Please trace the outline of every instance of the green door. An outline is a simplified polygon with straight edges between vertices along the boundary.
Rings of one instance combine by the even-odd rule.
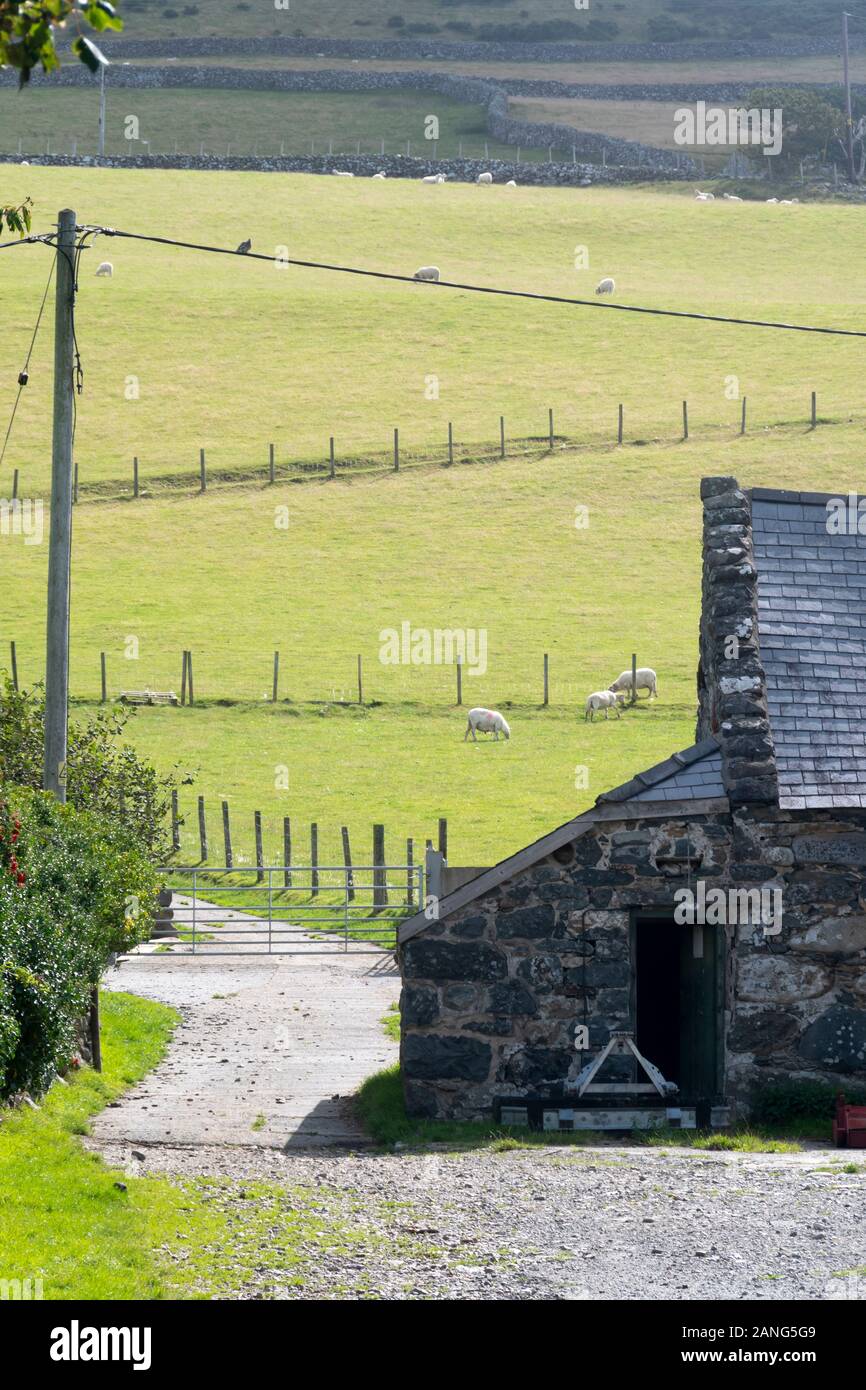
[[[719,1078],[718,1073],[720,1020],[718,1011],[717,990],[721,941],[718,927],[696,925],[682,929],[680,960],[680,1093],[683,1101],[699,1106],[698,1125],[709,1124],[709,1109],[719,1094]]]

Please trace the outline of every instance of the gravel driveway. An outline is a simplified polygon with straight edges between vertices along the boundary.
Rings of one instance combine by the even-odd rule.
[[[866,1261],[866,1164],[855,1174],[845,1173],[836,1150],[784,1156],[716,1154],[608,1147],[414,1154],[281,1153],[260,1149],[147,1148],[143,1163],[126,1146],[102,1145],[106,1159],[132,1171],[188,1177],[206,1172],[242,1182],[260,1180],[307,1190],[322,1222],[339,1222],[363,1237],[363,1250],[319,1251],[305,1268],[303,1288],[286,1288],[293,1270],[287,1266],[283,1278],[271,1255],[267,1274],[238,1286],[237,1297],[527,1300],[600,1299],[698,1300],[716,1298],[746,1300],[866,1298],[866,1276],[837,1277]],[[227,1209],[238,1215],[236,1198],[226,1193]]]
[[[299,1283],[297,1256],[281,1270],[279,1243],[268,1237],[258,1273],[237,1274],[237,1298],[532,1299],[821,1299],[866,1297],[866,1275],[845,1274],[866,1264],[866,1155],[846,1174],[845,1163],[861,1156],[818,1147],[793,1155],[721,1154],[602,1145],[472,1152],[375,1153],[358,1127],[349,1097],[363,1079],[395,1059],[397,1047],[384,1036],[380,1020],[400,990],[392,954],[345,955],[335,950],[304,958],[134,956],[112,971],[106,985],[174,1004],[183,1017],[165,1061],[130,1093],[98,1116],[88,1145],[131,1174],[163,1174],[177,1179],[224,1178],[210,1197],[240,1226],[252,1217],[244,1184],[263,1180],[285,1193],[286,1219],[302,1207],[335,1239],[306,1253]]]

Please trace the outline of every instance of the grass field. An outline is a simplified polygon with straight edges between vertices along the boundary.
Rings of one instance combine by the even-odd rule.
[[[396,15],[403,19],[405,35],[412,37],[413,25],[422,25],[436,38],[458,40],[466,36],[445,26],[451,23],[496,24],[556,19],[571,20],[579,30],[581,20],[600,19],[617,20],[623,37],[642,37],[646,18],[664,10],[664,0],[593,0],[591,12],[577,14],[572,0],[496,0],[495,6],[484,0],[447,0],[405,0],[398,6],[394,0],[365,0],[346,5],[343,0],[291,0],[291,6],[279,10],[272,4],[235,3],[231,0],[202,0],[197,4],[165,4],[160,0],[123,0],[119,8],[126,20],[125,39],[182,36],[270,37],[274,35],[291,36],[360,38],[400,38],[400,31],[388,25],[388,19]]]
[[[589,99],[551,98],[545,99],[512,97],[510,103],[511,113],[515,119],[537,123],[550,122],[569,126],[578,131],[591,131],[670,150],[680,150],[673,137],[677,128],[676,113],[689,107],[689,102],[634,101],[624,102]],[[689,154],[702,156],[710,169],[722,167],[729,155],[731,147],[698,147]]]
[[[76,446],[82,485],[130,483],[132,455],[139,455],[143,480],[167,474],[197,479],[200,446],[214,469],[262,468],[272,441],[279,459],[324,459],[333,434],[339,459],[387,448],[398,425],[404,448],[442,448],[451,419],[458,442],[493,444],[504,413],[509,439],[542,434],[553,406],[558,433],[589,441],[612,437],[618,401],[624,401],[628,438],[676,435],[683,398],[689,399],[694,431],[739,418],[733,388],[749,396],[753,424],[803,420],[812,387],[818,390],[823,413],[838,417],[861,408],[861,349],[857,340],[826,340],[564,307],[259,263],[118,240],[98,240],[83,260],[77,322],[85,376]],[[696,204],[688,187],[643,192],[422,185],[295,176],[5,168],[0,171],[4,199],[34,196],[37,228],[48,228],[58,206],[74,206],[83,221],[231,247],[251,235],[255,251],[407,274],[435,259],[445,278],[591,299],[599,276],[615,274],[620,302],[709,312],[861,326],[866,291],[849,272],[861,245],[863,210],[855,207]],[[0,412],[10,408],[50,264],[45,249],[35,246],[4,252],[0,275],[7,329],[0,347]],[[47,481],[50,334],[39,338],[6,462],[20,470],[23,490],[40,491]],[[93,278],[103,255],[115,262],[113,280]]]
[[[836,0],[794,0],[768,7],[764,0],[745,0],[733,7],[730,0],[722,7],[713,0],[694,0],[671,16],[669,0],[594,0],[585,11],[577,11],[573,0],[451,0],[405,0],[398,6],[391,0],[353,0],[293,0],[285,8],[228,0],[202,0],[198,3],[165,4],[163,0],[123,0],[119,7],[126,19],[126,38],[189,36],[267,37],[273,35],[349,38],[411,37],[459,40],[471,36],[457,26],[508,25],[555,21],[569,21],[578,37],[594,20],[617,24],[617,41],[647,41],[649,21],[663,15],[675,20],[682,37],[742,37],[751,33],[753,23],[759,37],[785,37],[802,32],[821,33],[822,22],[838,19]],[[862,15],[862,0],[851,0],[851,9]],[[404,21],[399,29],[387,23],[394,18]]]
[[[218,797],[231,800],[237,845],[251,855],[253,810],[267,820],[266,858],[279,860],[278,819],[291,814],[302,847],[308,821],[320,824],[320,862],[339,862],[339,825],[349,825],[357,859],[369,845],[372,822],[386,824],[389,847],[434,836],[437,816],[448,816],[452,862],[488,863],[583,809],[600,793],[693,739],[700,552],[699,477],[733,472],[743,483],[846,490],[859,487],[863,413],[860,342],[577,311],[209,258],[107,241],[91,257],[116,261],[112,282],[84,274],[77,321],[88,387],[78,406],[82,486],[128,487],[127,460],[138,451],[144,472],[186,470],[188,489],[130,503],[83,501],[75,513],[71,688],[78,699],[99,698],[99,652],[107,652],[109,691],[179,687],[182,649],[194,650],[197,708],[144,710],[134,719],[134,740],[160,763],[198,776],[182,793],[190,845],[197,791],[209,798],[211,843],[218,842]],[[15,169],[3,172],[4,196],[33,191],[43,227],[50,208],[72,203],[83,218],[233,244],[246,232],[258,247],[289,240],[293,253],[404,270],[431,258],[467,279],[575,293],[608,268],[624,281],[623,299],[863,328],[864,291],[853,278],[863,210],[846,208],[694,205],[687,190],[577,193],[249,177]],[[419,446],[443,440],[448,418],[491,443],[505,410],[510,434],[545,430],[548,404],[557,406],[557,429],[583,439],[581,447],[533,445],[532,455],[303,483],[262,485],[267,439],[276,439],[280,457],[324,454],[328,435],[386,448],[393,421]],[[412,628],[484,630],[487,671],[464,677],[464,703],[506,707],[515,734],[510,743],[465,745],[452,665],[382,664],[382,631]],[[46,547],[0,536],[0,661],[15,639],[22,682],[42,676]],[[0,347],[2,379],[15,381],[47,271],[47,253],[35,246],[0,255],[0,285],[14,325]],[[40,496],[47,477],[48,334],[40,340],[6,466],[20,467],[22,496]],[[583,725],[582,700],[628,665],[632,651],[660,671],[661,699],[612,721]],[[239,475],[240,484],[193,496],[198,444]],[[740,402],[724,396],[730,375],[750,397],[749,435],[738,435]],[[626,401],[626,447],[610,446],[617,400]],[[590,245],[593,275],[572,269],[575,243]],[[826,423],[813,433],[805,423],[813,385]],[[681,399],[689,395],[693,438],[678,443]],[[281,651],[280,702],[269,705],[273,651]],[[541,710],[543,653],[551,662],[551,706]],[[357,655],[364,663],[364,707],[354,705]],[[124,401],[124,379],[136,373],[142,399]],[[423,399],[427,374],[442,382],[439,402]],[[576,527],[577,507],[589,507],[588,528]]]
[[[315,93],[185,88],[151,90],[113,89],[109,83],[106,107],[106,154],[115,155],[178,153],[210,153],[259,156],[322,153],[375,153],[400,154],[446,158],[458,156],[483,157],[487,147],[491,158],[514,159],[516,151],[488,137],[483,109],[421,92],[405,91]],[[19,149],[23,154],[70,153],[74,143],[78,155],[97,153],[98,93],[79,88],[17,90],[0,87],[0,147],[10,153]],[[434,143],[425,138],[425,118],[432,112],[440,121],[440,139]],[[138,120],[136,140],[125,137],[130,115]],[[521,152],[528,161],[548,157],[548,150]]]

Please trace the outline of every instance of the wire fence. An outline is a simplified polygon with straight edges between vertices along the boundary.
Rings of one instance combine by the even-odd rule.
[[[151,460],[144,448],[119,466],[120,477],[92,476],[87,458],[79,451],[74,464],[73,503],[137,501],[175,492],[205,494],[210,490],[234,486],[271,486],[308,481],[327,482],[363,474],[385,474],[421,468],[444,468],[518,459],[556,458],[557,453],[686,442],[701,435],[716,437],[726,430],[741,438],[756,430],[802,426],[812,429],[835,423],[832,417],[819,415],[818,391],[803,388],[803,414],[787,420],[768,416],[765,405],[759,419],[753,398],[743,396],[733,401],[728,421],[710,423],[698,418],[688,398],[671,404],[668,429],[660,418],[649,421],[623,401],[611,401],[607,429],[599,423],[597,406],[593,418],[594,431],[575,428],[572,406],[568,411],[551,406],[541,412],[535,432],[528,432],[525,418],[518,427],[507,415],[491,416],[492,433],[469,440],[459,437],[455,421],[443,421],[441,443],[413,444],[398,426],[386,431],[389,440],[384,448],[353,447],[334,434],[325,436],[320,457],[286,457],[285,447],[273,442],[259,444],[251,458],[247,441],[242,459],[236,450],[201,445],[189,449],[183,458]],[[0,505],[33,492],[26,475],[12,467]],[[858,417],[846,409],[844,423],[853,423]]]
[[[425,627],[406,619],[366,635],[362,651],[312,649],[301,636],[268,651],[247,646],[172,643],[163,636],[106,635],[105,646],[73,636],[70,659],[70,698],[83,703],[158,709],[164,719],[184,720],[197,710],[236,704],[264,706],[288,717],[313,709],[324,715],[337,706],[348,714],[392,706],[436,707],[466,714],[471,707],[581,709],[586,696],[599,685],[598,657],[565,648],[562,639],[528,650],[524,635],[483,628]],[[30,690],[44,680],[44,640],[40,633],[22,639],[0,634],[0,671],[6,671],[17,689]],[[632,653],[624,650],[620,669],[602,673],[608,683],[630,668]]]

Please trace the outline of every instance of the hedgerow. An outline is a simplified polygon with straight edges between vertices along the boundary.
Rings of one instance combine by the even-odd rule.
[[[20,1092],[42,1094],[58,1072],[68,1068],[76,1052],[76,1023],[87,1011],[91,990],[97,984],[111,952],[126,950],[147,936],[158,884],[148,859],[128,830],[99,816],[61,805],[45,793],[6,788],[0,795],[0,1101]]]

